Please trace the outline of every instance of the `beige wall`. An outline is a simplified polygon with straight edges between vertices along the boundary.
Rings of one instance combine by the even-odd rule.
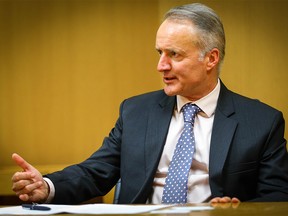
[[[133,95],[161,88],[162,84],[156,70],[158,56],[154,49],[156,31],[163,13],[172,6],[193,1],[157,0],[37,0],[0,0],[0,183],[1,193],[10,193],[10,174],[15,168],[10,158],[13,152],[17,152],[45,172],[61,168],[65,165],[82,161],[101,145],[103,137],[108,134],[117,117],[119,104],[124,99]],[[222,18],[225,27],[227,38],[226,56],[221,77],[229,88],[253,98],[257,98],[283,111],[285,118],[288,119],[288,89],[287,85],[288,77],[286,66],[287,58],[286,54],[288,33],[287,1],[242,1],[238,0],[214,1],[199,1],[205,3],[215,9]],[[104,200],[111,203],[111,194]]]
[[[0,2],[0,132],[0,178],[0,188],[6,193],[11,193],[9,180],[7,176],[12,168],[11,154],[16,151],[44,172],[63,167],[64,165],[82,161],[101,145],[103,137],[108,134],[117,118],[119,105],[122,100],[133,95],[160,88],[160,79],[156,71],[157,55],[154,48],[155,32],[158,26],[158,2],[143,0],[94,0],[56,0],[23,0],[19,1],[9,0]]]

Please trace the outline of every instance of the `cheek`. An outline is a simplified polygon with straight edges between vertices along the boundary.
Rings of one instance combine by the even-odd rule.
[[[199,64],[195,65],[190,65],[190,66],[185,68],[185,70],[183,74],[183,78],[184,78],[191,81],[204,80],[207,75],[207,73],[205,69],[202,64]]]
[[[173,62],[172,69],[172,70],[181,82],[186,82],[195,81],[201,79],[203,79],[204,76],[206,76],[205,63],[201,61],[195,60],[193,57],[193,60],[189,59],[186,59],[180,62]]]

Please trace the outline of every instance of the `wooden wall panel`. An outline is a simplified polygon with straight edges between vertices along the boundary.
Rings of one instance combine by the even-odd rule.
[[[1,165],[12,165],[10,158],[11,152],[18,152],[34,164],[61,164],[78,162],[91,154],[102,142],[103,137],[111,130],[118,115],[119,104],[123,99],[133,95],[161,88],[160,79],[156,72],[156,64],[158,56],[155,51],[154,45],[155,32],[158,26],[157,13],[157,5],[150,1],[139,0],[135,1],[124,0],[92,1],[87,0],[75,1],[51,1],[47,0],[39,1],[15,1],[1,1],[0,68],[0,119]]]
[[[103,139],[114,125],[117,117],[119,105],[122,100],[133,95],[161,88],[160,76],[156,73],[156,66],[158,55],[155,50],[155,33],[158,26],[158,2],[151,0],[44,0],[0,0],[0,135],[0,173],[2,169],[0,185],[1,193],[13,193],[10,189],[10,174],[14,169],[14,165],[11,160],[11,153],[17,152],[44,172],[49,172],[64,165],[82,161],[101,145]]]

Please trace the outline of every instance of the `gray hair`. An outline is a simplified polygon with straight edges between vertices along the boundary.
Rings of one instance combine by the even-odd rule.
[[[183,20],[186,21],[190,21],[194,24],[197,29],[198,33],[198,41],[196,41],[197,46],[199,47],[201,51],[200,58],[202,58],[210,51],[214,48],[218,49],[220,53],[219,67],[218,69],[219,71],[225,55],[225,37],[224,28],[222,23],[218,15],[210,8],[202,4],[198,3],[183,5],[171,9],[164,15],[164,20],[174,20],[179,21]]]

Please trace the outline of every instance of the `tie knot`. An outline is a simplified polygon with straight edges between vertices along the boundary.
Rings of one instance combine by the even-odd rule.
[[[193,123],[196,115],[200,110],[200,109],[197,105],[189,103],[187,104],[185,104],[182,108],[184,118],[184,122],[188,122]]]

